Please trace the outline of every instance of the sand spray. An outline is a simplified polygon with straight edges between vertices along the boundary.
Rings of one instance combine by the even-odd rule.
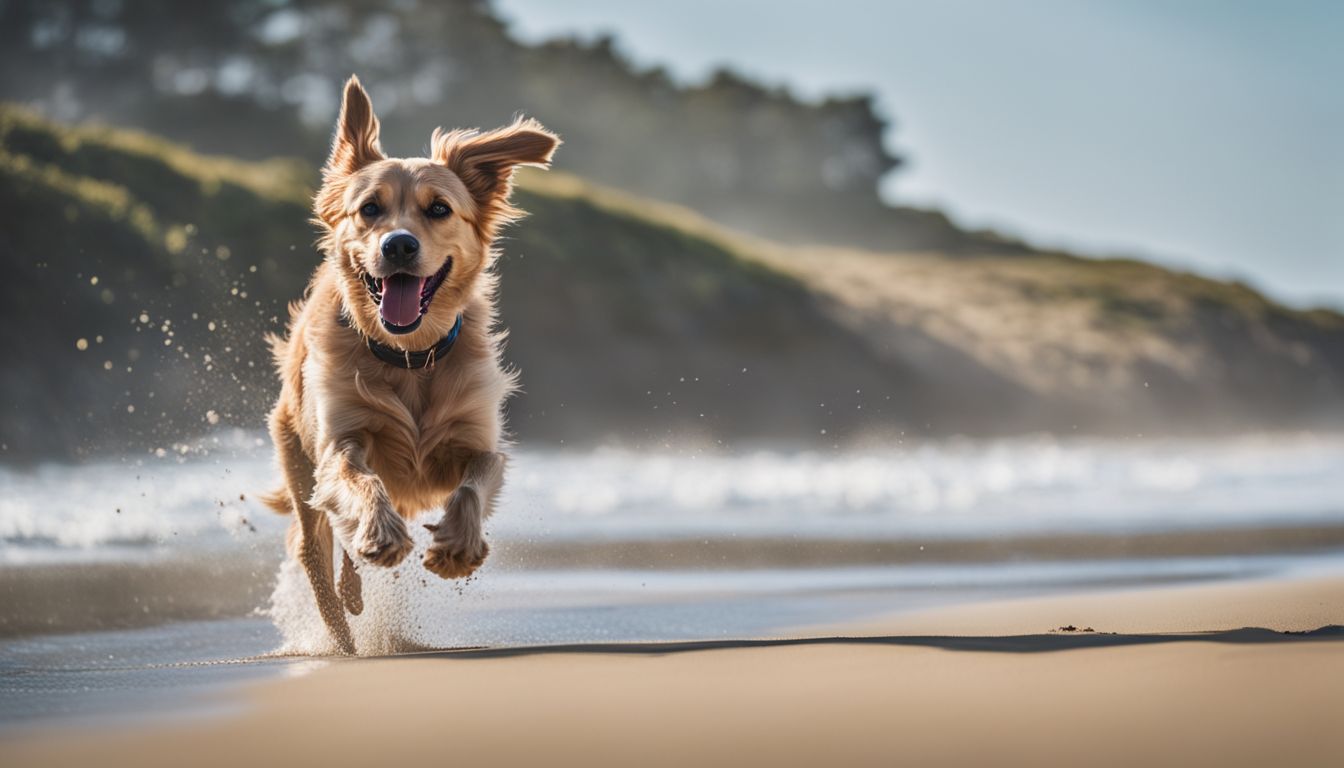
[[[410,521],[408,528],[414,541],[414,550],[395,568],[382,568],[360,562],[356,566],[362,580],[363,612],[359,615],[347,615],[358,654],[363,656],[402,653],[420,650],[449,648],[461,645],[457,618],[462,598],[471,589],[476,576],[466,580],[445,580],[423,568],[421,562],[431,542],[431,534],[421,526],[431,518],[425,514],[423,520]],[[300,564],[287,557],[280,566],[269,608],[264,612],[272,618],[284,641],[278,653],[288,655],[329,655],[337,652],[337,648],[320,616],[308,578]],[[340,572],[340,555],[336,554],[336,574]]]

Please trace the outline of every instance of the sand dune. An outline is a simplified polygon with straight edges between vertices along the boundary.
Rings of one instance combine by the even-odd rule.
[[[485,765],[1201,765],[1342,764],[1344,732],[1337,727],[1344,689],[1344,577],[1160,589],[992,603],[802,632],[792,639],[467,650],[331,663],[304,677],[251,687],[227,714],[187,723],[10,734],[0,745],[0,762],[6,765],[385,765],[409,761]]]

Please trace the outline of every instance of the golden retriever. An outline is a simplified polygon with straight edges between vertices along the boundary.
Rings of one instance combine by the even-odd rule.
[[[503,334],[494,330],[496,319],[492,243],[500,227],[520,216],[509,202],[513,172],[520,165],[547,166],[560,139],[532,119],[491,131],[434,131],[429,158],[387,159],[379,145],[379,124],[366,91],[353,75],[346,85],[332,149],[313,205],[323,255],[302,301],[291,305],[287,336],[270,338],[283,389],[268,419],[285,485],[266,500],[277,511],[294,514],[287,547],[308,574],[323,619],[342,653],[355,651],[345,611],[357,614],[363,609],[355,560],[389,568],[398,564],[413,550],[406,520],[434,506],[443,510],[422,565],[443,578],[463,578],[478,569],[489,552],[482,530],[503,480],[506,457],[502,406],[515,387],[515,375],[500,363]],[[333,576],[333,532],[343,551],[339,595]]]

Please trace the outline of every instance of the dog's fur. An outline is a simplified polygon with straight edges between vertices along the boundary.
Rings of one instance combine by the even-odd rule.
[[[278,512],[295,512],[288,547],[307,572],[323,619],[342,652],[355,652],[345,612],[362,610],[358,574],[353,559],[386,567],[398,565],[412,550],[406,519],[434,506],[443,510],[422,565],[443,578],[463,578],[477,569],[489,553],[482,527],[502,484],[505,462],[502,404],[515,388],[514,374],[500,364],[501,333],[496,333],[492,242],[499,228],[521,214],[509,204],[512,174],[519,165],[546,166],[560,140],[532,119],[491,131],[434,131],[430,158],[387,159],[379,146],[379,124],[363,86],[353,76],[347,84],[333,144],[314,206],[324,260],[316,270],[303,300],[292,305],[288,336],[270,338],[283,389],[268,421],[286,486],[267,500]],[[451,267],[414,331],[397,335],[384,328],[363,276],[383,277],[394,271],[380,252],[380,238],[397,229],[410,231],[422,246],[414,263],[401,271],[432,276],[451,258]],[[463,322],[457,341],[445,357],[426,369],[404,370],[371,355],[365,337],[409,352],[429,348],[451,331],[460,312]],[[333,579],[333,532],[344,553],[339,594]],[[435,201],[447,204],[452,213],[437,220],[426,215]],[[360,209],[375,200],[383,212],[370,218]]]

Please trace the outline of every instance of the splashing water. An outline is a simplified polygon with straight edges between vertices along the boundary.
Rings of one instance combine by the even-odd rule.
[[[424,569],[420,562],[431,541],[431,535],[417,522],[409,527],[416,547],[398,567],[387,569],[364,564],[357,566],[362,582],[363,610],[360,615],[346,614],[359,655],[382,655],[463,645],[459,620],[462,604],[476,585],[476,576],[464,581],[446,581]],[[338,649],[319,613],[309,580],[301,565],[290,557],[280,565],[269,608],[265,612],[272,620],[284,639],[279,653],[291,655],[328,655],[337,653]]]

